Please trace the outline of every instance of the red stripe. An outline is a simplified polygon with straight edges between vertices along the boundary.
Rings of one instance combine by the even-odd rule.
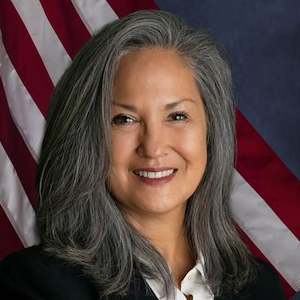
[[[73,59],[80,50],[85,43],[89,40],[91,36],[78,14],[71,1],[72,0],[40,0],[46,15],[52,26],[69,55]]]
[[[0,207],[0,224],[1,222],[0,231],[0,260],[1,260],[6,256],[11,253],[15,252],[24,248],[24,247],[18,236],[15,231],[6,215],[1,206]]]
[[[255,257],[258,257],[265,261],[269,262],[272,265],[270,262],[264,255],[256,246],[252,241],[244,232],[241,228],[236,225],[237,228],[243,240],[247,245],[250,250]],[[281,275],[281,274],[277,272],[279,276],[283,287],[285,291],[286,296],[289,298],[295,294],[295,291],[287,282]]]
[[[47,110],[50,98],[53,88],[52,82],[46,70],[42,60],[37,51],[25,26],[11,2],[11,1],[1,1],[0,18],[0,26],[2,31],[3,41],[11,61],[28,91],[45,117]]]
[[[265,142],[241,113],[237,111],[237,140],[238,154],[236,167],[238,171],[252,187],[266,202],[299,240],[300,238],[300,224],[299,220],[300,204],[300,182],[289,170],[270,147]]]
[[[121,0],[123,1],[117,0],[109,0],[107,1],[112,8],[118,16],[120,18],[139,10],[159,10],[159,8],[153,0],[142,0],[144,1],[136,0]]]
[[[1,79],[0,82],[0,104],[1,108],[0,129],[0,140],[16,171],[26,193],[32,205],[35,206],[36,198],[35,184],[36,168],[36,163],[29,151],[13,121],[9,110]]]

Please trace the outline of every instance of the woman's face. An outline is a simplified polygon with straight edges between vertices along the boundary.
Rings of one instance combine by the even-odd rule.
[[[203,104],[193,74],[173,51],[158,49],[146,49],[125,55],[121,60],[115,81],[111,120],[112,160],[109,175],[107,182],[113,195],[127,216],[150,217],[166,214],[183,215],[185,211],[186,203],[197,187],[205,170],[207,159],[206,130],[206,122]]]

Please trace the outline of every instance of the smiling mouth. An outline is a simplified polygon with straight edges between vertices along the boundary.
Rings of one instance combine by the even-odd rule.
[[[171,170],[167,170],[155,172],[149,171],[151,172],[143,171],[133,171],[134,174],[140,177],[152,179],[157,179],[167,177],[173,174],[178,170],[176,169],[169,169]]]

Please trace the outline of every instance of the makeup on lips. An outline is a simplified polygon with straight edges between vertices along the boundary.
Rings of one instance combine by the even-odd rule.
[[[147,184],[152,185],[161,185],[166,183],[172,180],[176,173],[178,169],[174,168],[140,168],[142,169],[137,169],[133,171],[133,173],[138,179]]]

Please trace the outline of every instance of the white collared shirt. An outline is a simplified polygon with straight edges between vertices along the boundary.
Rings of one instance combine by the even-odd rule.
[[[204,276],[203,269],[201,263],[197,263],[194,268],[189,271],[184,278],[181,283],[181,289],[176,288],[175,296],[176,294],[176,300],[186,300],[185,295],[189,295],[193,296],[193,300],[213,300],[214,298],[213,294],[211,293],[209,288],[204,282]],[[157,280],[153,279],[146,279],[147,284],[148,284],[154,293],[157,298],[161,300],[172,300],[164,297],[164,288]]]

